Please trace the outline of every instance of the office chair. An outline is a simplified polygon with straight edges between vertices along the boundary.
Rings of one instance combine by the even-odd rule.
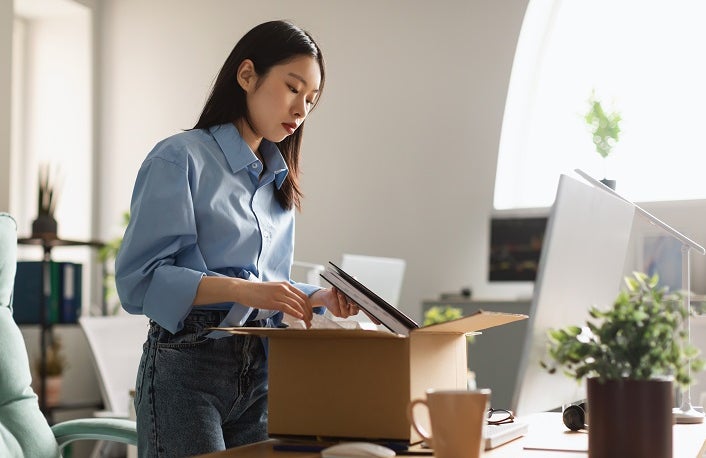
[[[402,286],[406,265],[405,260],[396,258],[369,256],[345,253],[342,257],[341,268],[348,273],[353,276],[380,297],[393,306],[397,307]]]
[[[0,457],[31,457],[36,458],[59,457],[63,448],[69,443],[79,440],[107,440],[136,445],[137,441],[135,422],[121,419],[81,419],[71,420],[50,426],[39,408],[38,399],[31,387],[31,372],[26,347],[20,330],[12,316],[12,293],[17,262],[17,227],[14,219],[8,213],[0,213]]]
[[[128,408],[131,401],[130,391],[134,389],[140,360],[142,353],[142,347],[147,335],[149,324],[148,318],[143,315],[125,315],[112,316],[85,316],[78,319],[90,347],[93,364],[95,369],[104,406],[104,411],[96,412],[95,416],[118,418],[128,418]]]
[[[294,280],[317,286],[321,286],[321,279],[319,275],[325,270],[325,266],[319,264],[300,261],[293,261],[292,267],[291,278]]]

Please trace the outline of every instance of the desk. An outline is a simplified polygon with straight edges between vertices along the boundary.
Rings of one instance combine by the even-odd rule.
[[[560,445],[567,445],[571,447],[587,447],[587,432],[581,432],[571,433],[563,426],[560,413],[542,413],[525,417],[530,426],[528,435],[484,453],[483,458],[515,458],[520,457],[577,458],[588,454],[567,451],[528,450],[524,446],[538,446],[543,444]],[[674,425],[673,448],[673,458],[684,458],[703,457],[706,452],[706,424],[688,425]],[[294,452],[278,452],[271,449],[278,440],[269,440],[258,443],[200,456],[203,458],[225,458],[229,457],[248,458],[320,458],[320,453]]]

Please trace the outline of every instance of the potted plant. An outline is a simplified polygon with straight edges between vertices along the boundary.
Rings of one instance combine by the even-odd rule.
[[[607,162],[612,150],[619,138],[621,117],[620,113],[616,111],[606,112],[601,101],[597,99],[594,91],[588,101],[590,107],[584,117],[585,121],[589,126],[595,148],[599,155],[603,158],[604,167],[604,178],[600,181],[615,191],[616,181],[612,179],[608,179]]]
[[[50,342],[46,349],[44,363],[42,366],[42,358],[37,358],[34,365],[35,372],[38,377],[34,380],[41,380],[42,369],[44,371],[45,379],[46,406],[54,406],[58,404],[61,394],[61,390],[64,370],[69,366],[63,352],[63,348],[61,340],[58,335],[50,332],[49,337]],[[35,386],[34,389],[41,397],[41,386]]]
[[[57,195],[54,182],[49,168],[46,164],[39,167],[38,182],[38,202],[37,217],[32,224],[32,237],[48,239],[53,239],[57,238],[57,222],[54,216],[57,200]]]
[[[698,350],[688,342],[688,332],[683,326],[689,314],[681,301],[681,294],[669,292],[666,287],[658,287],[658,276],[649,277],[643,273],[636,273],[625,279],[626,289],[620,292],[612,307],[604,311],[594,307],[590,310],[591,318],[584,327],[574,326],[548,331],[549,343],[548,354],[554,365],[543,364],[551,373],[561,366],[565,374],[579,381],[587,379],[588,401],[589,457],[630,456],[670,457],[672,453],[673,385],[688,386],[693,382],[692,373],[702,370],[704,363],[698,356]]]
[[[462,311],[460,308],[447,305],[445,306],[435,306],[430,308],[425,312],[423,325],[427,326],[457,319],[462,318]]]
[[[117,292],[115,283],[114,262],[123,240],[123,236],[121,235],[114,238],[101,247],[98,252],[98,258],[103,264],[103,277],[104,299],[105,303],[109,302],[111,298],[117,297]],[[124,232],[130,220],[130,214],[128,210],[122,213],[122,232]],[[120,308],[120,303],[115,303],[110,306],[111,314],[117,314]]]

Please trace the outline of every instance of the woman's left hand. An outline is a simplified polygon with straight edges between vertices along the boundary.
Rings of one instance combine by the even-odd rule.
[[[311,296],[312,306],[324,306],[336,317],[346,318],[355,315],[359,312],[359,308],[357,304],[348,298],[337,289],[332,287],[319,290]]]

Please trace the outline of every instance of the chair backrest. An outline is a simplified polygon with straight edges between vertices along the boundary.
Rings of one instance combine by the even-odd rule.
[[[7,213],[0,213],[0,457],[59,457],[59,450],[53,434],[44,416],[40,410],[37,397],[31,387],[31,372],[27,353],[23,337],[12,316],[12,295],[17,259],[17,230],[15,220]],[[14,306],[21,307],[22,303]]]
[[[343,254],[341,268],[348,273],[353,276],[371,290],[390,304],[397,307],[402,286],[406,265],[405,260],[396,258],[370,256],[353,254]]]
[[[90,347],[93,361],[95,367],[103,401],[108,416],[128,419],[129,393],[134,388],[143,345],[147,336],[149,322],[147,317],[143,315],[119,315],[110,316],[80,317],[79,322],[85,334]]]

